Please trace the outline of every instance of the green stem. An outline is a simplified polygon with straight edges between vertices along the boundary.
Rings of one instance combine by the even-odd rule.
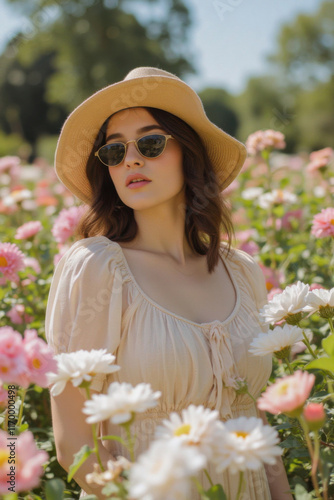
[[[211,487],[215,485],[214,484],[209,473],[207,469],[204,469],[204,472],[209,482]]]
[[[23,415],[23,409],[24,401],[27,390],[28,389],[21,389],[20,388],[19,393],[21,397],[21,401],[18,418],[17,425],[17,427],[20,427]]]
[[[303,329],[302,332],[302,333],[304,337],[304,341],[303,341],[307,347],[314,359],[317,359],[317,357],[314,352],[310,344],[304,331]]]
[[[324,473],[322,465],[320,458],[320,444],[318,430],[314,430],[314,462],[312,465],[312,472],[316,477],[318,466],[319,470],[322,481],[323,489],[324,496],[326,500],[328,496],[327,493],[327,482],[325,476],[324,478]]]
[[[328,318],[328,320],[330,327],[331,333],[334,334],[334,327],[333,320],[332,318]]]
[[[128,422],[125,424],[123,424],[124,429],[125,428],[127,436],[128,446],[127,445],[130,454],[130,458],[133,463],[135,461],[134,450],[134,441],[131,434],[131,430],[130,428],[131,424]]]
[[[291,375],[292,373],[293,375],[293,370],[291,365],[287,357],[285,358],[284,359],[284,360],[287,365]]]
[[[242,471],[240,471],[239,480],[238,490],[236,498],[236,500],[239,500],[240,498],[241,493],[243,484],[243,480],[244,472]]]
[[[203,495],[205,495],[205,491],[202,485],[197,477],[193,476],[191,478],[195,484],[198,491],[202,498],[207,498]]]
[[[318,435],[318,431],[314,431],[314,455],[312,465],[311,473],[312,481],[315,487],[316,494],[320,500],[322,500],[322,498],[320,494],[318,481],[317,476],[317,471],[319,463],[320,449],[319,439]]]
[[[256,401],[257,402],[253,395],[248,392],[248,391],[247,389],[246,393],[253,401],[256,405]]]
[[[309,430],[307,424],[302,416],[301,415],[298,419],[303,429],[306,440],[307,445],[311,459],[312,463],[312,466],[311,477],[315,492],[318,500],[322,500],[319,490],[319,486],[317,478],[316,469],[314,474],[314,464],[316,460],[316,453],[315,449],[313,449],[311,440],[310,439],[309,434]]]
[[[98,462],[102,472],[106,471],[105,470],[101,460],[99,451],[97,435],[96,428],[96,423],[92,424],[92,432],[93,436],[94,446],[93,452],[96,454]],[[89,387],[85,387],[86,391],[87,399],[91,399],[90,391]]]
[[[303,430],[307,445],[310,456],[313,462],[313,459],[314,453],[311,441],[309,435],[309,433],[307,425],[303,417],[301,415],[298,419]]]

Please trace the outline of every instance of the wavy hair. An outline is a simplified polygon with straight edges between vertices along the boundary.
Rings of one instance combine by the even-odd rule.
[[[234,234],[230,210],[224,199],[220,190],[217,177],[206,150],[198,134],[184,121],[171,113],[157,108],[144,107],[167,133],[172,135],[181,145],[183,156],[183,172],[185,180],[185,234],[190,248],[199,255],[206,255],[209,274],[213,271],[219,260],[219,251],[221,247],[221,241],[225,239],[226,245],[222,245],[223,250],[227,255],[230,251],[232,238]],[[132,208],[125,205],[119,197],[109,174],[108,168],[102,168],[99,160],[94,154],[97,149],[105,143],[107,126],[112,114],[103,124],[97,136],[86,166],[86,173],[92,190],[93,196],[90,206],[79,223],[76,235],[77,239],[101,235],[105,236],[112,241],[121,242],[128,242],[133,240],[137,234],[138,228]]]

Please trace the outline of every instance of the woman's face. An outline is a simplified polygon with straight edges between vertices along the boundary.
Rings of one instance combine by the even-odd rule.
[[[182,166],[183,157],[180,144],[174,139],[169,139],[163,153],[158,158],[145,158],[138,151],[134,143],[129,143],[122,163],[115,167],[107,167],[118,194],[123,203],[135,210],[151,208],[164,203],[178,203],[184,199],[182,193],[184,186],[184,178]],[[167,131],[161,127],[145,108],[131,108],[116,113],[110,120],[106,132],[106,143],[119,142],[126,142],[147,135],[157,133],[168,135]],[[131,188],[126,185],[127,177],[131,174],[142,174],[152,181],[140,186],[133,183]],[[111,138],[110,136],[115,134],[118,136]]]

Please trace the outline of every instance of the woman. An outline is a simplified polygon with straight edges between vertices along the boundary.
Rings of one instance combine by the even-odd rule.
[[[209,121],[197,94],[175,75],[156,68],[142,67],[131,71],[124,80],[99,91],[84,102],[69,116],[60,135],[56,155],[56,172],[61,181],[89,207],[79,229],[80,238],[69,250],[57,266],[50,291],[46,319],[46,336],[56,353],[105,348],[116,356],[120,371],[95,380],[92,386],[93,392],[105,392],[112,381],[128,382],[134,385],[144,381],[163,393],[159,406],[139,415],[133,427],[137,435],[136,456],[147,448],[154,435],[155,426],[172,411],[180,411],[192,404],[219,410],[221,420],[242,416],[260,416],[250,396],[237,394],[232,386],[235,376],[247,379],[250,393],[257,397],[271,374],[271,357],[253,358],[248,352],[249,344],[261,328],[257,313],[266,301],[266,289],[260,268],[249,255],[230,249],[232,224],[220,192],[237,176],[246,156],[245,147]],[[54,432],[59,462],[67,471],[76,451],[85,443],[93,446],[91,431],[81,410],[85,399],[83,389],[75,389],[68,383],[65,392],[51,400]],[[274,467],[246,473],[247,485],[244,499],[291,499],[284,467],[281,461]],[[75,479],[85,492],[102,496],[101,489],[86,483],[85,475],[93,470],[94,456],[77,471]],[[214,481],[221,482],[232,499],[236,497],[238,479],[226,472],[219,476],[210,470]],[[102,462],[126,452],[117,442],[105,441],[100,447]],[[121,433],[119,428],[104,421],[100,429],[101,435]],[[226,233],[228,243],[221,242],[222,233]],[[68,419],[69,408],[76,416]]]

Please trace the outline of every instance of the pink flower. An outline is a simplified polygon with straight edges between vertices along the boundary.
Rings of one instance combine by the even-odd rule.
[[[284,275],[281,271],[277,271],[267,267],[260,263],[260,266],[264,275],[266,282],[266,287],[268,292],[273,288],[280,288],[280,284],[285,281]]]
[[[326,418],[326,414],[323,405],[318,403],[308,403],[304,409],[303,414],[304,418],[308,424],[309,430],[316,430],[322,427],[324,423]]]
[[[274,296],[283,292],[284,291],[280,288],[271,288],[267,296],[267,300],[270,301],[271,301]]]
[[[65,254],[69,248],[69,246],[67,245],[62,245],[59,251],[59,253],[54,256],[54,258],[53,263],[55,267],[59,262],[61,259]]]
[[[256,236],[256,231],[253,229],[245,229],[247,230],[238,231],[235,233],[235,237],[240,243],[241,244],[246,242],[250,239]]]
[[[328,165],[334,156],[334,152],[332,148],[328,147],[327,147],[320,150],[312,152],[310,155],[310,159],[311,161],[307,166],[306,171],[312,173]]]
[[[5,279],[13,281],[18,281],[18,277],[17,272],[24,269],[24,254],[21,252],[16,244],[9,243],[0,243],[0,271]]]
[[[39,232],[42,228],[42,225],[40,221],[30,221],[17,228],[17,233],[16,231],[15,238],[18,239],[27,239],[33,236]]]
[[[311,284],[309,290],[312,291],[318,289],[324,289],[326,288],[321,285],[316,283],[312,283],[314,284]]]
[[[81,218],[87,209],[87,206],[81,205],[77,207],[75,206],[68,209],[62,209],[54,224],[52,229],[52,233],[55,238],[57,242],[62,244],[66,242],[69,238],[73,236],[76,228]]]
[[[12,182],[16,182],[19,179],[21,170],[20,162],[20,158],[16,156],[7,156],[0,158],[0,174],[4,173],[8,173],[10,176],[12,180]]]
[[[284,377],[278,380],[270,386],[266,390],[257,401],[257,405],[260,410],[264,410],[274,414],[285,413],[289,416],[295,417],[301,414],[303,405],[309,396],[315,380],[315,376],[312,374],[298,370],[292,375]]]
[[[39,263],[36,258],[30,257],[26,257],[24,260],[25,265],[27,268],[31,268],[38,274],[42,273],[41,272],[41,268]]]
[[[28,369],[26,385],[27,384],[35,383],[41,387],[48,387],[48,380],[46,374],[48,372],[57,372],[57,363],[54,357],[54,353],[51,347],[42,339],[37,335],[37,331],[33,329],[24,331],[23,347],[26,354]]]
[[[303,213],[303,209],[297,209],[295,210],[289,211],[285,213],[281,219],[277,219],[276,222],[276,229],[279,230],[284,229],[290,231],[294,230],[293,229],[292,221],[300,221],[302,217]]]
[[[43,469],[42,465],[46,463],[49,457],[47,453],[43,450],[39,450],[36,446],[33,435],[30,431],[26,431],[19,435],[12,446],[15,448],[11,450],[9,443],[12,442],[11,436],[2,430],[0,430],[0,452],[1,456],[0,467],[0,493],[4,494],[8,492],[8,487],[13,486],[16,493],[30,490],[38,486],[40,482],[40,477],[43,473]],[[15,474],[11,483],[11,473],[9,460],[11,451],[15,453]]]
[[[322,209],[321,212],[315,215],[312,222],[311,234],[319,238],[321,238],[330,236],[334,237],[334,208],[330,208]]]
[[[259,251],[259,246],[254,241],[250,240],[250,241],[242,243],[239,247],[239,249],[240,249],[252,256],[256,255]]]
[[[29,314],[25,314],[25,308],[23,304],[15,304],[11,310],[7,312],[7,315],[10,319],[12,323],[17,324],[30,323],[33,319],[33,317],[28,315]]]
[[[26,386],[21,383],[27,371],[27,362],[25,353],[23,348],[22,337],[20,333],[16,331],[11,327],[6,326],[4,327],[0,327],[0,379],[5,382]]]
[[[280,132],[269,129],[264,131],[260,130],[250,135],[246,141],[246,146],[247,150],[250,155],[255,155],[259,152],[266,150],[280,149],[284,149],[286,145],[285,140],[285,136]]]

